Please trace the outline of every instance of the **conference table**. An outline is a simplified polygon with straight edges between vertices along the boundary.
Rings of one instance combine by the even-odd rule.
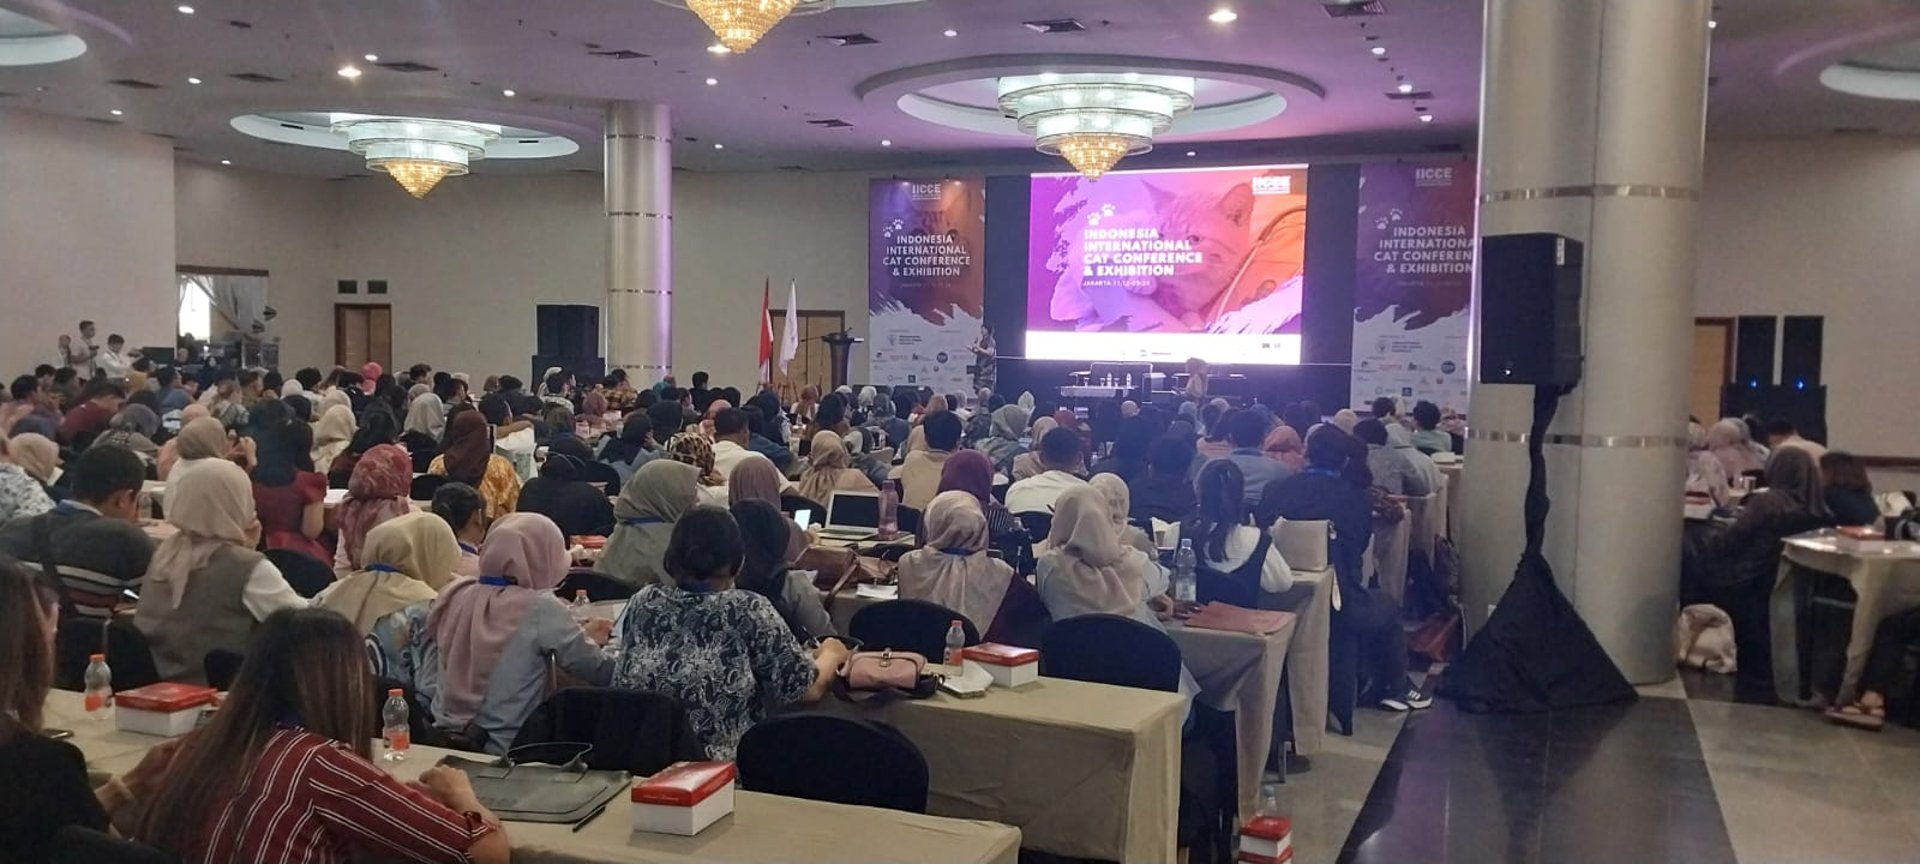
[[[949,864],[1017,864],[1022,833],[1006,825],[736,791],[734,812],[693,838],[632,831],[627,802],[617,797],[603,813],[575,832],[570,824],[507,822],[516,864],[553,864],[706,862],[852,864],[914,864],[921,861]],[[120,775],[134,768],[148,749],[166,739],[114,730],[111,722],[84,718],[78,693],[56,691],[49,695],[47,726],[75,731],[73,743],[84,752],[90,770]],[[416,745],[405,762],[374,762],[400,779],[412,780],[447,755],[473,756]]]
[[[1912,541],[1857,540],[1824,529],[1786,539],[1779,571],[1770,599],[1770,635],[1776,693],[1783,702],[1799,704],[1801,684],[1798,645],[1798,603],[1801,568],[1837,576],[1847,581],[1857,595],[1846,654],[1845,670],[1837,697],[1842,704],[1855,700],[1878,625],[1889,616],[1920,606],[1920,544]]]

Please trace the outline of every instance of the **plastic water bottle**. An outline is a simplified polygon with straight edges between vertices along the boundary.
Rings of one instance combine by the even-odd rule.
[[[962,666],[962,655],[965,645],[965,638],[963,622],[956,618],[951,623],[945,637],[945,644],[942,662],[946,665],[953,666]]]
[[[1128,372],[1125,377],[1124,384],[1126,389],[1132,390],[1135,386],[1132,373]]]
[[[898,532],[897,511],[899,500],[898,488],[895,480],[887,480],[881,489],[879,503],[879,521],[877,535],[879,539],[889,540],[895,537]]]
[[[1174,557],[1174,572],[1172,578],[1173,595],[1176,601],[1186,603],[1197,602],[1197,584],[1196,575],[1197,561],[1191,538],[1182,538]]]
[[[1279,783],[1263,782],[1260,786],[1255,811],[1255,818],[1266,817],[1272,817],[1277,818],[1283,816],[1279,802]]]
[[[577,589],[570,605],[570,614],[576,623],[584,624],[591,617],[588,593],[585,589]]]
[[[83,702],[86,715],[90,720],[103,720],[107,718],[112,695],[112,685],[111,670],[103,654],[91,654],[89,660],[89,664],[84,673],[84,691]]]
[[[383,736],[385,748],[382,758],[386,761],[397,762],[405,760],[410,743],[409,709],[402,689],[396,688],[388,690],[388,697],[382,709]]]

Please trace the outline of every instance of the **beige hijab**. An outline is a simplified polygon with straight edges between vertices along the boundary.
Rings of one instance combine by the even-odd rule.
[[[1016,481],[1029,478],[1045,472],[1046,468],[1040,461],[1039,444],[1044,435],[1059,425],[1052,416],[1043,416],[1033,421],[1030,433],[1032,445],[1027,452],[1022,453],[1015,457],[1012,463],[1012,480]]]
[[[989,536],[987,518],[972,493],[955,490],[936,495],[923,516],[926,545],[901,557],[897,570],[901,597],[937,603],[962,614],[983,633],[990,628],[1000,608],[1014,574],[1011,566],[988,555]]]
[[[664,555],[676,521],[697,503],[700,469],[690,464],[669,459],[655,459],[644,464],[623,487],[614,508],[617,523],[595,568],[627,584],[639,587],[669,580],[663,568]]]
[[[797,494],[823,505],[828,503],[833,492],[839,490],[873,490],[872,481],[862,473],[852,468],[850,456],[842,438],[832,430],[823,430],[813,435],[808,466],[797,482]]]
[[[193,573],[206,567],[214,554],[224,546],[249,546],[248,531],[257,524],[251,481],[241,468],[223,459],[210,459],[190,472],[184,472],[168,484],[166,518],[179,531],[158,546],[145,578],[147,589],[167,591],[171,606],[177,608]]]
[[[333,610],[352,620],[363,635],[369,633],[381,618],[412,605],[433,600],[449,581],[461,558],[456,538],[447,522],[436,514],[418,511],[383,522],[368,532],[361,551],[365,569],[353,572],[327,589],[315,602],[321,607]]]
[[[1050,549],[1042,560],[1052,565],[1050,579],[1065,580],[1058,590],[1072,602],[1071,610],[1051,610],[1057,619],[1079,614],[1103,613],[1132,616],[1138,613],[1144,601],[1145,581],[1123,569],[1130,550],[1118,539],[1102,493],[1090,485],[1070,488],[1057,501],[1048,542]]]
[[[45,484],[52,482],[55,471],[59,465],[59,447],[50,439],[36,433],[25,433],[11,438],[8,442],[6,452],[7,458],[40,483]]]
[[[1094,476],[1089,482],[1094,488],[1102,493],[1105,505],[1118,538],[1123,544],[1139,550],[1151,557],[1157,555],[1157,550],[1144,530],[1129,523],[1130,509],[1130,489],[1122,479],[1116,475],[1103,473]]]

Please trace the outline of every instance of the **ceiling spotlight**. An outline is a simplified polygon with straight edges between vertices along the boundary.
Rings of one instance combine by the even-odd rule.
[[[1409,94],[1413,92],[1414,88],[1412,84],[1403,82],[1396,87],[1397,91],[1402,94]]]
[[[1376,56],[1383,56],[1387,54],[1387,49],[1385,46],[1375,45],[1369,49],[1372,54]]]
[[[187,82],[192,85],[198,85],[203,83],[202,79],[195,77],[188,77]]]
[[[1717,28],[1717,20],[1713,19],[1709,19],[1708,26],[1710,30]]]
[[[1230,9],[1225,7],[1214,10],[1208,17],[1208,20],[1216,24],[1230,24],[1237,20],[1237,13]]]
[[[1432,114],[1428,113],[1424,113],[1419,115],[1420,122],[1425,123],[1431,123],[1434,118]]]
[[[1197,151],[1188,150],[1190,151],[1186,151],[1186,157],[1197,157]]]
[[[220,159],[220,164],[224,166],[228,166],[232,165],[232,161],[229,159]]]
[[[372,63],[376,63],[380,60],[377,54],[370,53],[363,55],[363,59],[367,62]]]
[[[719,150],[724,150],[724,144],[720,143],[714,143],[714,149]]]
[[[732,53],[730,48],[723,44],[719,43],[715,43],[707,47],[707,51],[712,54],[721,55]]]
[[[516,91],[512,89],[504,89],[501,94],[507,98],[512,98],[516,96]]]
[[[355,79],[361,76],[362,72],[358,68],[351,65],[346,65],[337,70],[337,74],[341,77],[349,79]]]
[[[893,143],[890,139],[882,139],[880,143],[881,147],[891,147]]]
[[[718,82],[717,78],[709,77],[705,79],[705,84],[708,86],[717,86]]]
[[[953,38],[959,35],[957,30],[952,29],[943,30],[943,35],[948,38]]]
[[[187,15],[191,15],[195,13],[195,8],[190,5],[183,4],[176,7],[179,13]]]
[[[124,115],[124,111],[120,109],[111,109],[110,112],[111,115],[116,117]]]

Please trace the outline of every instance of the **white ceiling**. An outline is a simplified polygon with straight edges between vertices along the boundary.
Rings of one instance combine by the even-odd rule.
[[[639,99],[672,105],[678,166],[704,172],[779,168],[903,170],[988,165],[1056,169],[1058,164],[1013,140],[937,126],[908,116],[889,99],[858,96],[860,84],[912,66],[977,63],[1002,55],[1110,55],[1234,64],[1310,84],[1324,96],[1289,87],[1285,113],[1252,127],[1216,133],[1168,135],[1157,153],[1129,162],[1137,168],[1182,160],[1189,149],[1210,162],[1457,149],[1470,143],[1477,120],[1481,0],[1385,0],[1388,15],[1333,19],[1313,0],[940,0],[837,10],[788,20],[744,56],[711,55],[712,37],[692,14],[648,0],[193,0],[195,15],[176,12],[177,0],[0,0],[0,7],[56,24],[86,39],[87,54],[64,63],[0,68],[0,106],[122,124],[176,139],[182,158],[318,176],[362,173],[349,155],[249,139],[228,125],[237,114],[332,110],[440,116],[531,128],[575,138],[582,151],[560,159],[480,163],[477,173],[598,169],[601,110],[609,100]],[[1837,129],[1920,135],[1920,106],[1832,94],[1816,83],[1821,67],[1874,46],[1920,38],[1920,4],[1909,0],[1725,0],[1717,14],[1710,134],[1729,137],[1822,135]],[[1433,96],[1420,102],[1436,119],[1421,125],[1412,103],[1386,98],[1400,76]],[[1087,26],[1084,33],[1040,36],[1021,21],[1072,17]],[[430,72],[391,72],[363,61],[365,53],[436,67]],[[864,32],[880,44],[839,48],[822,36]],[[1240,13],[1232,25],[1209,24],[1205,15],[1222,4]],[[623,60],[592,56],[591,50],[641,52],[649,57]],[[229,77],[243,72],[273,76],[279,83],[251,83]],[[150,82],[160,89],[133,89],[108,83],[122,78]],[[852,128],[820,129],[807,120],[844,119]],[[347,62],[365,70],[355,81],[334,74]],[[1370,43],[1389,48],[1385,61],[1368,53]]]

